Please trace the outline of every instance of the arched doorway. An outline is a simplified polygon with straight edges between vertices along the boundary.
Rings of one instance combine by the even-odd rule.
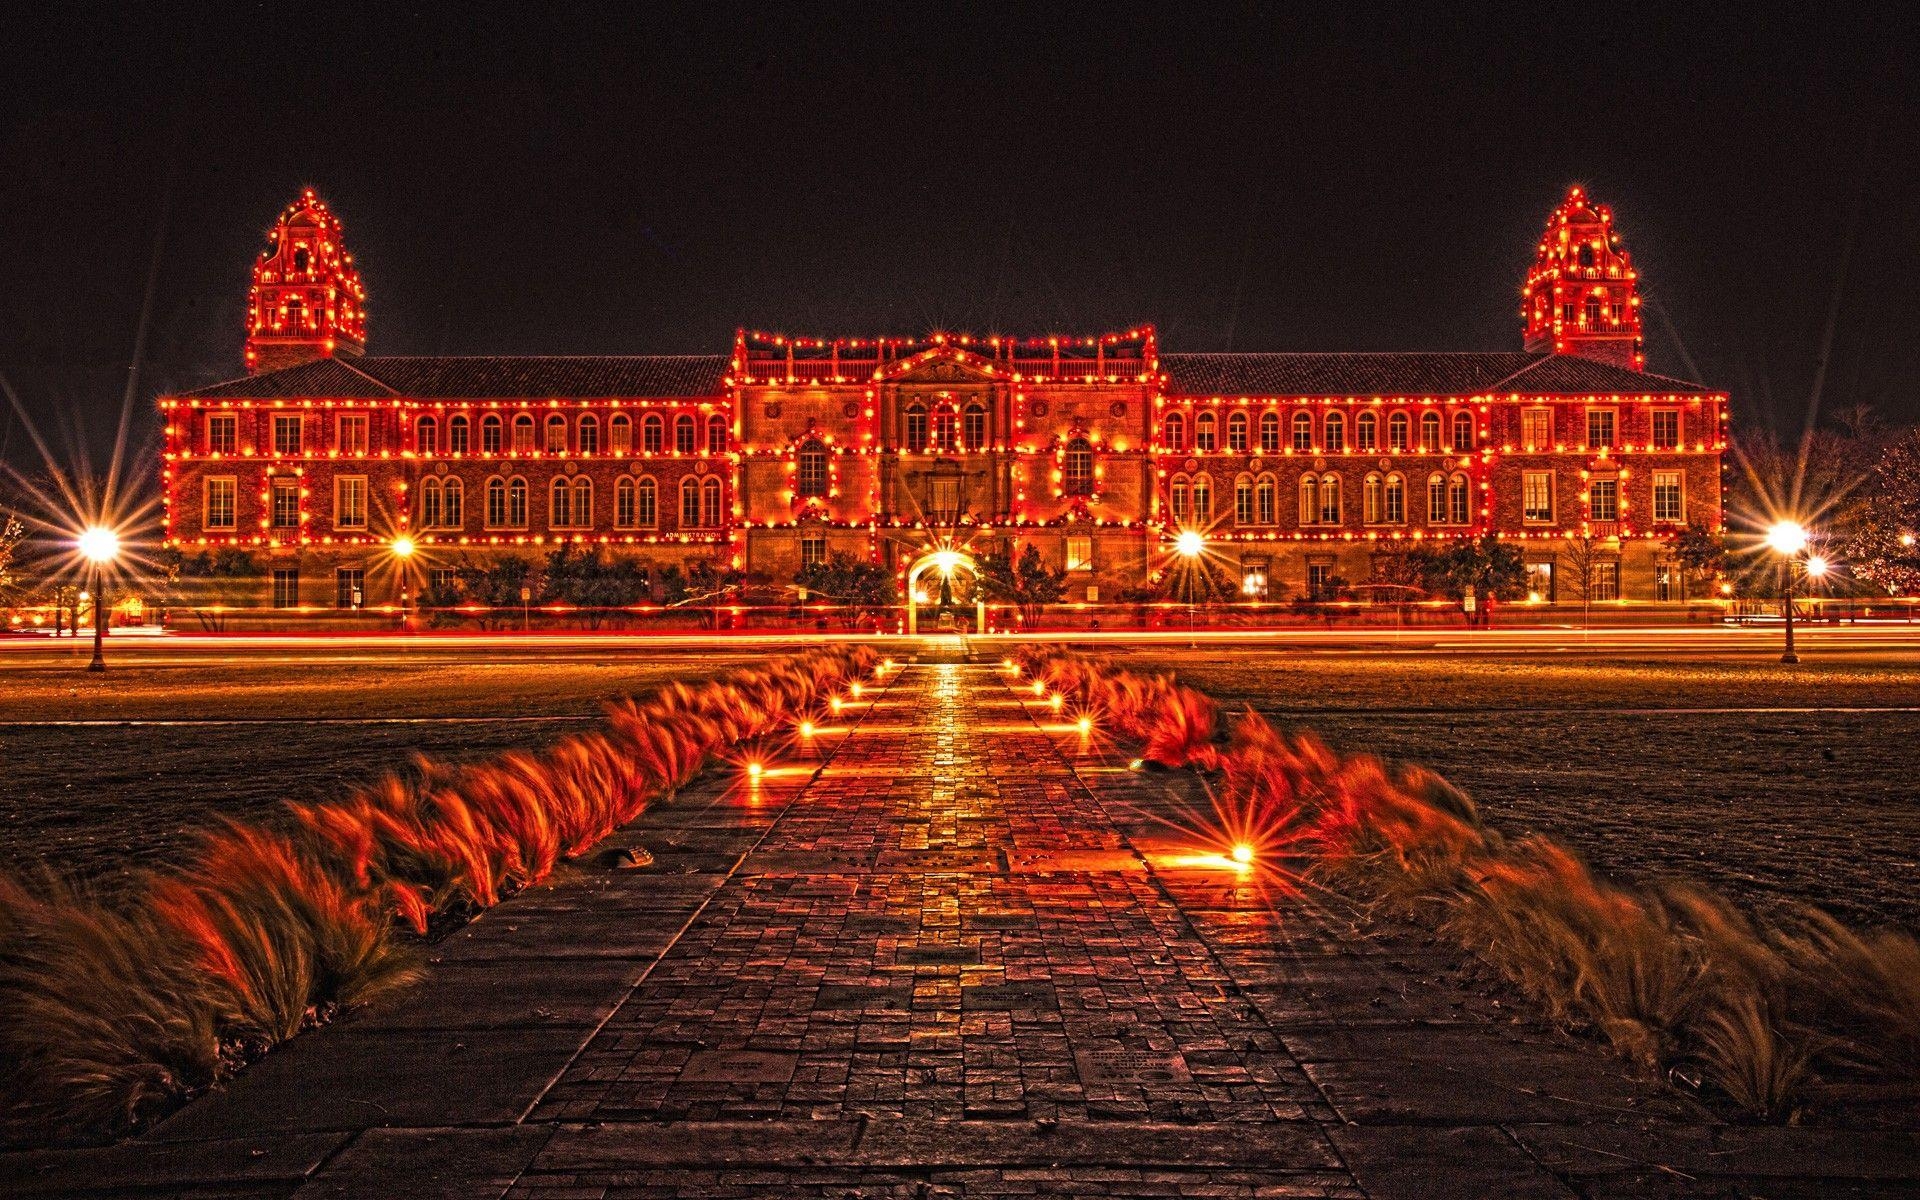
[[[909,636],[917,635],[919,603],[916,599],[921,578],[930,571],[945,581],[962,572],[977,582],[974,591],[975,632],[985,631],[986,617],[984,593],[978,586],[978,566],[973,556],[963,550],[950,547],[938,547],[925,550],[909,565],[906,580],[906,631]]]

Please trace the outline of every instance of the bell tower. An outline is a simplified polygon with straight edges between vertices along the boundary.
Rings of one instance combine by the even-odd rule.
[[[254,264],[247,320],[246,361],[249,373],[269,371],[333,355],[357,357],[364,352],[365,330],[364,290],[352,258],[343,248],[341,223],[310,187],[279,216]]]
[[[1522,291],[1526,351],[1576,355],[1635,370],[1645,369],[1637,274],[1613,224],[1610,208],[1594,204],[1581,187],[1575,184],[1550,216]]]

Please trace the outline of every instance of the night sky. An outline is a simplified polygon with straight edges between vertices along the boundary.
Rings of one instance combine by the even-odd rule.
[[[309,4],[202,17],[66,5],[56,24],[8,25],[0,145],[0,369],[56,445],[110,446],[150,280],[150,319],[136,386],[136,443],[152,437],[152,396],[239,375],[247,272],[269,222],[308,183],[340,213],[370,294],[370,354],[725,352],[736,325],[807,333],[1090,332],[1154,321],[1167,348],[1292,350],[1519,349],[1518,287],[1548,212],[1575,180],[1609,203],[1643,277],[1650,368],[1730,388],[1743,421],[1799,428],[1833,314],[1825,409],[1870,402],[1896,420],[1920,421],[1920,103],[1914,20],[1900,10],[1810,5],[1689,18],[1609,4],[1363,22],[1169,5],[1150,18],[1109,7],[970,10],[832,7],[780,17],[711,3],[674,19],[645,4],[557,19],[537,4],[497,20],[468,5],[363,19],[337,4]],[[32,460],[18,419],[0,415],[0,455]]]

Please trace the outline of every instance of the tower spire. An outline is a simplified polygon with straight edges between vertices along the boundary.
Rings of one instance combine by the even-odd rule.
[[[246,362],[250,373],[268,371],[332,355],[360,356],[365,349],[365,293],[351,255],[344,251],[340,221],[310,187],[280,214],[254,264],[247,319]]]
[[[1522,311],[1526,351],[1578,355],[1637,370],[1645,369],[1637,273],[1614,225],[1610,208],[1594,204],[1581,186],[1574,185],[1551,215],[1524,284]]]

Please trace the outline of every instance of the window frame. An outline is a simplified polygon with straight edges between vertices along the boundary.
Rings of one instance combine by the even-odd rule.
[[[203,478],[202,499],[202,528],[207,531],[238,532],[238,476],[207,476]],[[215,485],[224,485],[225,497],[225,522],[216,521],[214,509]]]

